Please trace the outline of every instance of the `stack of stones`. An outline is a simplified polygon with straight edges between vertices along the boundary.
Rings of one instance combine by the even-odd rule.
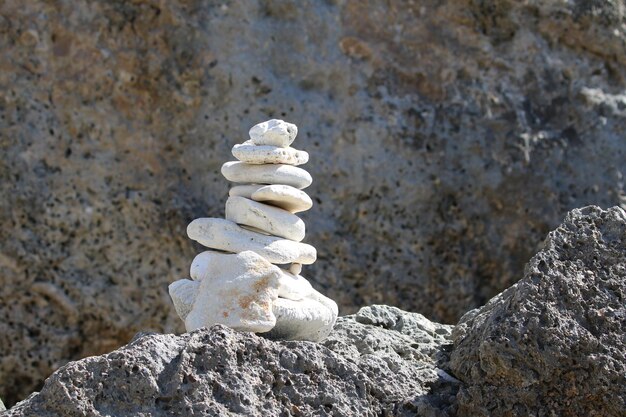
[[[309,173],[298,166],[308,162],[308,153],[290,147],[297,134],[297,127],[293,124],[274,119],[255,125],[249,132],[250,140],[233,146],[232,153],[239,161],[226,162],[222,168],[222,175],[231,182],[247,184],[231,187],[226,205],[226,219],[254,232],[287,239],[294,243],[283,242],[287,246],[292,246],[289,252],[268,253],[266,257],[270,262],[280,264],[291,263],[289,270],[296,275],[300,273],[302,264],[312,264],[316,259],[316,251],[314,247],[304,244],[294,244],[302,241],[305,236],[305,223],[295,214],[312,208],[312,199],[302,190],[312,184],[312,179]]]
[[[191,279],[182,279],[171,284],[169,290],[177,312],[185,322],[188,331],[218,323],[227,325],[238,330],[265,333],[271,337],[298,340],[320,340],[330,332],[337,316],[337,304],[316,291],[300,274],[303,264],[312,264],[316,259],[316,248],[301,242],[305,236],[305,223],[295,214],[312,208],[312,199],[302,190],[313,182],[308,172],[298,167],[308,161],[308,153],[290,147],[297,134],[297,126],[280,120],[270,120],[254,126],[250,131],[250,140],[233,147],[232,153],[239,160],[225,163],[221,172],[227,180],[240,184],[231,188],[226,204],[225,219],[211,218],[196,219],[187,228],[188,237],[212,249],[197,256],[191,264]]]

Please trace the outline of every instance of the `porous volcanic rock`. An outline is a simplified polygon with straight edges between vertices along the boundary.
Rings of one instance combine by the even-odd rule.
[[[543,249],[527,264],[524,278],[480,308],[466,313],[453,331],[454,345],[450,365],[455,375],[465,383],[458,396],[459,416],[580,416],[623,417],[626,406],[626,212],[618,206],[604,211],[597,207],[591,206],[570,212],[562,225],[548,235]]]
[[[355,316],[340,318],[332,337],[322,344],[307,342],[274,342],[250,333],[240,333],[219,325],[180,335],[148,334],[138,335],[130,344],[111,353],[70,363],[53,374],[46,382],[42,390],[12,408],[5,416],[58,416],[75,417],[87,415],[216,416],[244,415],[250,416],[416,416],[448,416],[458,382],[436,366],[439,349],[449,344],[451,327],[430,322],[422,316],[382,305],[363,309]]]
[[[197,217],[222,217],[227,188],[220,177],[219,167],[252,124],[269,117],[289,119],[299,126],[301,147],[310,153],[312,209],[302,216],[308,227],[307,241],[319,249],[319,260],[306,274],[318,290],[338,302],[343,315],[369,304],[392,304],[450,324],[518,280],[540,241],[568,210],[590,204],[624,205],[626,106],[626,57],[623,1],[557,1],[461,0],[455,2],[388,0],[257,0],[230,2],[134,0],[124,1],[21,0],[0,2],[0,311],[0,395],[9,406],[39,387],[44,379],[69,360],[108,352],[128,342],[137,331],[183,331],[165,290],[171,281],[186,274],[189,260],[199,251],[184,235],[186,224]]]

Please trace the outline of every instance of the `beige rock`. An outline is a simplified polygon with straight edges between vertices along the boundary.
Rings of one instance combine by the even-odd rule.
[[[316,259],[316,251],[313,246],[303,243],[272,236],[268,236],[244,229],[235,223],[228,220],[216,218],[199,218],[191,222],[187,228],[188,237],[207,247],[234,253],[238,253],[248,250],[255,252],[274,264],[285,264],[292,263],[313,264]]]
[[[308,172],[300,168],[289,165],[279,164],[256,165],[243,163],[238,161],[225,162],[222,167],[221,172],[226,179],[233,182],[242,183],[265,184],[283,184],[290,185],[296,188],[301,189],[308,187],[312,182],[312,178]]]
[[[226,203],[225,218],[239,224],[253,227],[259,229],[272,235],[282,237],[299,242],[305,237],[305,224],[300,218],[288,211],[242,197],[236,196],[230,196]]]
[[[258,124],[252,127],[249,132],[251,142],[256,145],[268,145],[282,147],[288,147],[294,140],[298,131],[297,126],[279,119],[272,119]]]
[[[290,147],[281,147],[265,145],[254,145],[252,142],[248,141],[241,144],[235,145],[232,149],[232,154],[240,161],[250,164],[276,164],[301,165],[308,162],[309,156],[307,152],[294,149]]]
[[[304,192],[296,188],[286,185],[278,184],[265,186],[254,189],[250,189],[251,193],[250,198],[254,200],[277,206],[294,213],[305,211],[311,208],[313,203],[310,197]]]

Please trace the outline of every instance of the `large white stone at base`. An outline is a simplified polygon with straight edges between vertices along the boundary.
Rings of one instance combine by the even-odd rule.
[[[213,251],[206,251],[196,256],[192,263],[190,273],[193,280],[183,279],[170,284],[169,291],[177,312],[183,320],[187,331],[218,324],[222,324],[237,330],[261,333],[267,333],[268,337],[285,339],[318,341],[329,335],[337,316],[337,308],[336,304],[316,291],[305,278],[280,269],[253,252],[247,251],[237,254],[229,254]]]
[[[230,196],[226,203],[225,218],[238,224],[253,227],[275,236],[283,237],[298,242],[304,239],[305,235],[305,224],[300,218],[288,211],[242,197],[236,196]]]
[[[215,252],[203,252],[201,274],[194,272],[196,280],[192,282],[199,284],[194,287],[196,294],[194,298],[185,300],[179,296],[181,292],[189,292],[191,285],[187,279],[180,285],[178,280],[170,285],[170,293],[179,303],[178,311],[189,311],[184,318],[185,326],[188,331],[217,324],[222,324],[237,330],[257,332],[267,332],[275,326],[276,319],[273,313],[273,303],[278,297],[278,284],[281,273],[280,269],[253,252],[248,251],[237,254],[227,254]],[[191,300],[191,305],[181,307],[180,303]]]
[[[292,263],[311,264],[315,262],[317,256],[316,249],[312,246],[307,244],[273,236],[269,236],[247,230],[228,220],[216,218],[199,218],[191,222],[186,229],[189,237],[207,247],[233,253],[238,253],[249,250],[255,252],[274,264],[285,264]]]

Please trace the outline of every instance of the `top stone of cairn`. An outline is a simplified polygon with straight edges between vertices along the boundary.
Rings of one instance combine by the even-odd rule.
[[[298,131],[297,126],[279,119],[272,119],[258,124],[252,127],[249,132],[250,140],[254,145],[264,145],[275,146],[285,148],[289,147],[293,141],[294,141]]]

